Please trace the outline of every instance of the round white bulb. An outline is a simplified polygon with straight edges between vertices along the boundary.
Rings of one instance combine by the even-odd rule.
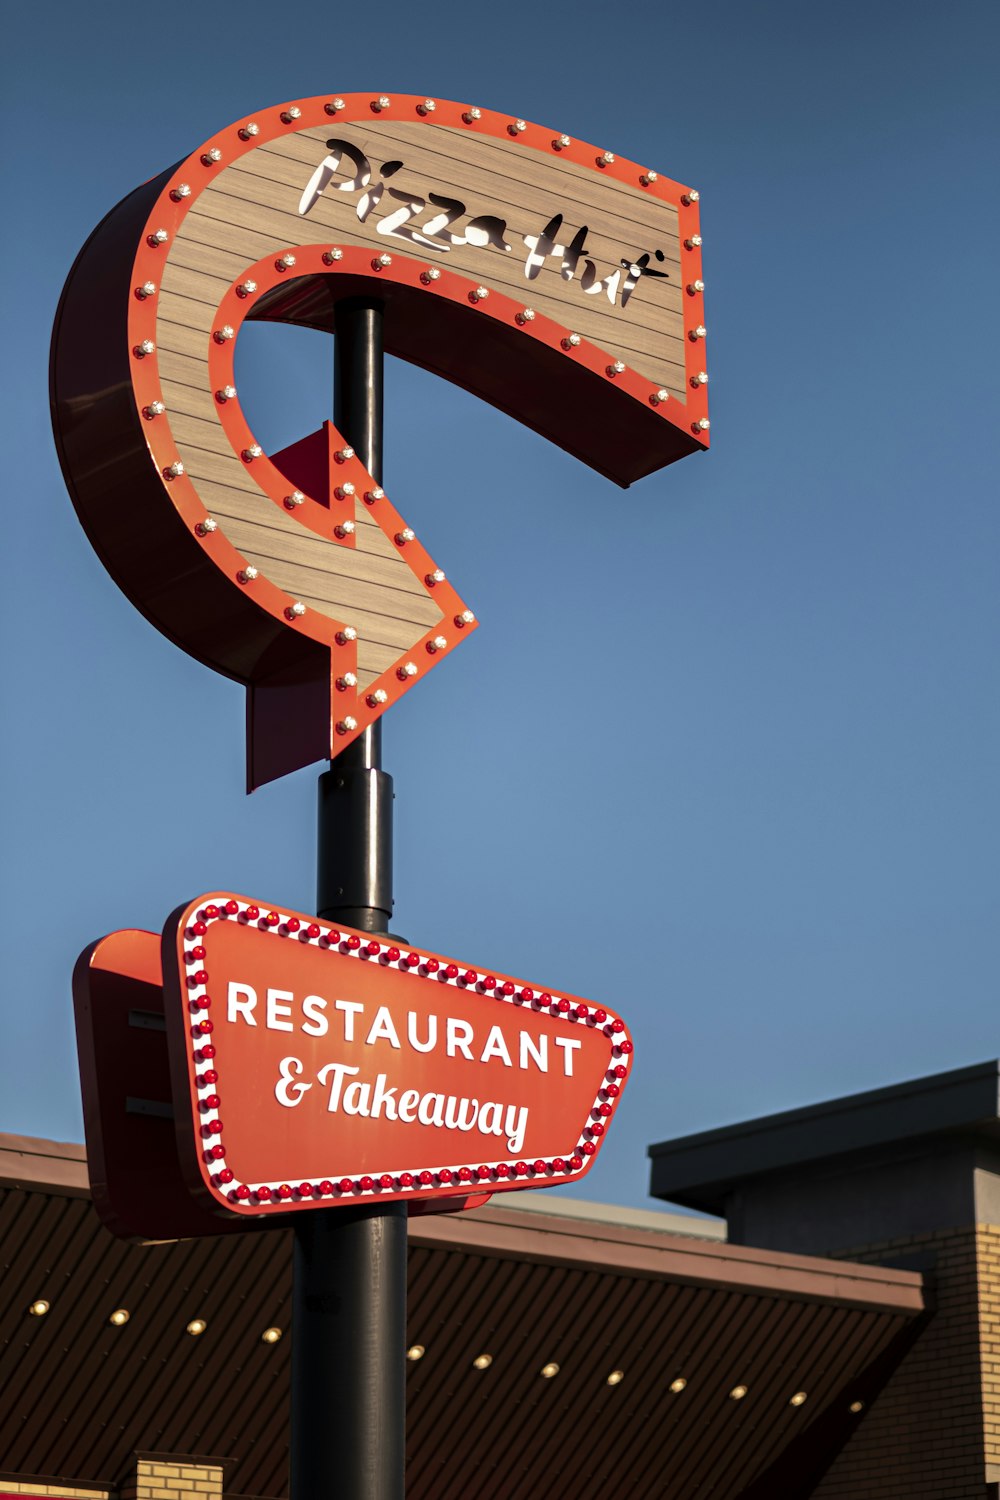
[[[222,403],[235,398],[237,393],[235,387],[231,385],[227,385],[217,390],[216,394],[217,400]]]
[[[226,324],[214,333],[215,342],[222,343],[234,339],[234,330],[232,325]]]
[[[355,451],[351,446],[347,446],[335,453],[335,458],[337,462],[343,463],[355,458]]]
[[[178,460],[167,466],[165,473],[168,477],[173,478],[181,477],[184,473],[184,466],[182,462]]]
[[[436,109],[436,101],[432,99],[425,99],[421,104],[417,106],[418,113],[422,115],[433,113]]]
[[[710,419],[703,417],[697,421],[697,428],[702,431],[708,431],[710,427]]]
[[[640,179],[642,184],[648,186],[654,184],[658,179],[658,174],[654,171],[650,170],[643,174]]]
[[[276,265],[278,269],[289,269],[295,265],[296,261],[295,255],[289,252],[287,252],[277,258]]]
[[[168,232],[161,228],[153,232],[149,237],[149,242],[157,246],[161,245],[167,241],[169,237]]]
[[[471,107],[463,113],[462,118],[465,123],[473,123],[480,120],[481,116],[481,110],[477,107]]]
[[[343,251],[339,247],[335,247],[325,252],[324,251],[322,258],[325,264],[329,265],[343,259]]]
[[[478,302],[488,299],[489,291],[485,286],[478,286],[471,294],[472,299]]]
[[[338,723],[337,728],[342,733],[346,733],[354,731],[357,727],[357,721],[351,716],[346,716],[343,720]]]
[[[565,134],[561,134],[552,141],[553,148],[557,150],[568,148],[572,143],[570,137]]]
[[[705,284],[701,279],[697,279],[688,284],[687,289],[689,293],[693,295],[704,292]]]
[[[437,650],[445,649],[447,645],[447,638],[442,635],[438,635],[433,638],[432,643]]]
[[[373,259],[372,263],[373,269],[386,268],[392,264],[392,258],[388,253],[384,252]]]
[[[371,695],[377,704],[384,704],[388,699],[388,695],[384,689],[376,689]]]
[[[598,159],[599,166],[607,166],[613,164],[615,161],[614,153],[605,150]]]
[[[212,534],[218,530],[218,524],[214,519],[209,517],[197,525],[195,529],[198,535],[203,535]]]
[[[203,154],[201,160],[206,165],[213,165],[219,162],[222,158],[222,151],[217,147],[212,147]]]
[[[258,570],[254,565],[249,565],[239,572],[238,576],[241,582],[247,582],[255,580],[258,576]]]
[[[700,201],[700,193],[696,190],[690,190],[682,195],[682,204],[689,205]]]
[[[243,298],[251,295],[257,290],[257,282],[249,279],[237,285],[236,289],[237,295]]]
[[[155,400],[143,408],[143,412],[147,419],[152,419],[163,414],[166,409],[165,404],[159,400]]]
[[[707,328],[703,325],[697,325],[691,332],[690,336],[692,340],[696,340],[705,338],[707,334]]]
[[[306,606],[298,600],[290,607],[290,614],[296,617],[302,617],[306,612]]]
[[[325,106],[326,113],[335,114],[339,111],[345,109],[345,101],[339,97],[328,102]]]
[[[253,122],[249,122],[240,129],[238,133],[242,139],[247,140],[254,138],[259,134],[259,127],[257,123]]]
[[[684,243],[687,249],[692,249],[699,248],[703,242],[701,234],[695,234],[685,239]]]
[[[384,490],[377,486],[372,489],[365,492],[364,499],[370,504],[375,502],[384,498]]]
[[[146,281],[141,286],[136,289],[136,293],[141,301],[156,294],[156,284],[151,281]]]
[[[522,325],[534,321],[536,316],[535,311],[529,307],[524,307],[516,316],[516,321]]]
[[[624,362],[619,359],[614,361],[607,368],[608,375],[615,375],[623,373],[626,367]]]
[[[581,336],[575,332],[567,335],[561,342],[565,349],[578,347],[582,341]]]
[[[396,533],[395,539],[398,544],[403,545],[414,540],[414,534],[412,530],[407,527]]]
[[[508,128],[511,134],[517,134],[524,133],[527,128],[526,122],[522,119],[516,119]]]
[[[282,121],[286,123],[291,123],[301,117],[301,109],[297,106],[292,105],[282,112],[281,117]]]
[[[355,487],[352,482],[348,481],[342,485],[335,488],[335,493],[337,498],[344,499],[352,497],[355,493]]]
[[[253,443],[243,450],[243,456],[246,461],[250,462],[262,456],[263,451],[259,444]]]
[[[191,192],[190,184],[182,183],[176,186],[171,192],[171,197],[176,201],[180,201],[190,196]]]
[[[421,273],[421,280],[425,285],[436,281],[440,279],[441,271],[436,267],[430,267]]]
[[[301,491],[295,490],[284,497],[284,505],[289,508],[294,508],[303,504],[305,497]]]

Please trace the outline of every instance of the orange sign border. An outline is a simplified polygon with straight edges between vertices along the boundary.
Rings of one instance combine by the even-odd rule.
[[[225,891],[201,896],[174,912],[164,928],[162,951],[167,1024],[179,1157],[190,1188],[199,1196],[208,1195],[217,1211],[256,1216],[378,1201],[428,1202],[438,1198],[551,1186],[580,1179],[592,1168],[631,1071],[633,1043],[625,1022],[615,1012],[562,992],[539,991],[508,975],[492,973],[385,937],[333,925],[306,914],[271,908]],[[224,1086],[217,1067],[202,941],[213,924],[225,921],[254,926],[278,940],[300,942],[361,962],[392,965],[420,980],[480,994],[486,1003],[545,1011],[555,1026],[599,1028],[608,1039],[608,1064],[587,1115],[576,1132],[576,1144],[565,1156],[525,1161],[506,1160],[486,1165],[433,1163],[412,1172],[368,1174],[358,1178],[334,1176],[310,1182],[242,1182],[229,1164],[218,1104],[209,1103]]]

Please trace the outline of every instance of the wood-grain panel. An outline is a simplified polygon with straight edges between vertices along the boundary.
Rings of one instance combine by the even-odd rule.
[[[293,133],[248,152],[223,168],[197,197],[178,232],[174,248],[179,275],[173,286],[197,300],[209,300],[255,259],[290,245],[343,241],[428,259],[491,285],[578,332],[683,399],[684,293],[676,209],[654,194],[623,184],[565,159],[449,128],[387,120],[347,123]],[[509,254],[493,247],[421,245],[377,231],[399,204],[386,192],[362,225],[356,215],[359,194],[335,191],[339,173],[305,216],[297,212],[301,192],[335,136],[364,149],[376,172],[389,158],[405,162],[388,185],[427,198],[431,191],[461,201],[467,209],[451,230],[460,233],[471,217],[492,213],[506,220]],[[640,277],[625,308],[609,301],[603,289],[585,295],[578,276],[565,280],[556,261],[546,261],[533,281],[524,274],[528,250],[523,236],[537,234],[556,213],[563,213],[562,243],[587,224],[587,247],[600,277],[621,269],[621,259],[661,249],[665,260],[651,264],[670,278]],[[198,271],[219,279],[214,286],[196,281]],[[409,224],[418,231],[433,205]]]

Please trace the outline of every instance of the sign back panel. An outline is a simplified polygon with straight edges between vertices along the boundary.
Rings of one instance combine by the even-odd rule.
[[[179,910],[164,929],[163,960],[167,1023],[179,1154],[191,1191],[228,1214],[270,1214],[377,1199],[409,1201],[557,1184],[583,1176],[594,1161],[628,1076],[633,1044],[620,1017],[572,996],[541,991],[516,980],[298,914],[263,908],[245,898],[217,892]]]

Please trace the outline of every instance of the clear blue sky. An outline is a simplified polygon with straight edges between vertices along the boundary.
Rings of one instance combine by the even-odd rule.
[[[623,492],[499,414],[424,374],[393,364],[388,377],[386,489],[481,618],[482,630],[386,718],[386,767],[397,780],[396,929],[427,947],[620,1006],[636,1034],[636,1076],[597,1168],[578,1191],[606,1201],[645,1202],[649,1142],[997,1055],[998,740],[997,259],[1000,225],[995,192],[997,6],[988,3],[650,6],[263,5],[138,8],[113,1],[98,8],[19,6],[6,21],[4,439],[5,545],[3,999],[0,1014],[0,1130],[82,1140],[69,985],[72,962],[87,942],[118,926],[158,927],[178,902],[217,886],[309,910],[313,901],[316,767],[246,798],[243,788],[243,693],[161,639],[114,588],[80,530],[55,460],[47,404],[47,345],[58,294],[77,249],[109,206],[222,126],[276,101],[363,88],[416,92],[504,109],[648,164],[701,189],[713,447]],[[320,335],[268,338],[262,329],[240,368],[241,394],[270,448],[313,430],[329,412],[328,352]]]

